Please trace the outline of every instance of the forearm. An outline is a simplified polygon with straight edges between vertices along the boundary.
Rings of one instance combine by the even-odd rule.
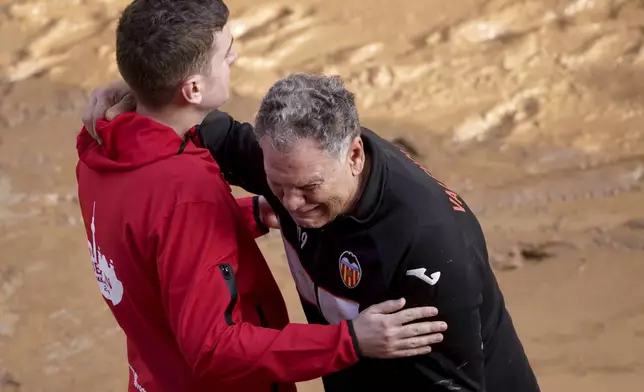
[[[250,377],[264,380],[268,382],[298,382],[314,379],[348,367],[357,361],[356,351],[348,329],[347,321],[339,325],[330,325],[289,324],[282,330],[262,328],[245,323],[228,326],[216,335],[211,349],[202,352],[190,362],[200,377],[213,377],[223,380],[232,380]]]
[[[270,195],[271,191],[267,183],[263,163],[263,153],[255,137],[252,125],[238,122],[226,113],[219,111],[214,111],[207,116],[198,129],[200,140],[203,146],[207,148],[219,165],[223,175],[231,185],[238,186],[251,193],[262,195]]]
[[[240,206],[241,217],[244,221],[254,237],[255,238],[261,237],[269,232],[269,228],[263,223],[259,202],[259,196],[252,196],[250,197],[236,198],[239,208]]]

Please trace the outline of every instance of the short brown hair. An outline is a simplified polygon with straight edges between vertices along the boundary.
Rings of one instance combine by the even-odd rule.
[[[116,57],[119,70],[124,80],[132,89],[141,103],[155,107],[162,106],[170,102],[183,79],[192,73],[206,71],[210,66],[215,33],[221,31],[227,22],[229,14],[227,6],[220,0],[135,0],[124,9],[120,18],[117,29]]]

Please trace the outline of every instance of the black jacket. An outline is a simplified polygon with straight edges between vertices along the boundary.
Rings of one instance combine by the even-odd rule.
[[[309,323],[325,324],[353,318],[368,306],[390,299],[405,297],[408,307],[431,304],[439,309],[439,319],[449,323],[443,342],[434,346],[432,354],[393,360],[364,359],[351,368],[323,377],[326,392],[391,390],[410,391],[454,391],[533,392],[540,391],[537,382],[505,306],[503,297],[489,263],[484,236],[476,218],[463,200],[395,146],[363,127],[362,137],[366,152],[371,160],[371,168],[365,190],[354,212],[337,218],[320,229],[305,229],[298,227],[268,186],[263,166],[262,152],[254,136],[252,126],[237,122],[224,112],[213,112],[198,129],[202,144],[212,153],[227,181],[254,193],[264,195],[279,216],[288,261]]]

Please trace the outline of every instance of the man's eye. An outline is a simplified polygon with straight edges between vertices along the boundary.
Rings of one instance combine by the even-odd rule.
[[[319,188],[320,184],[311,184],[302,188],[303,190],[308,191],[313,191]]]

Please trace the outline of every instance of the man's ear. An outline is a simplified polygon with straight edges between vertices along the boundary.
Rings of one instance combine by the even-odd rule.
[[[352,173],[355,176],[361,174],[364,168],[365,162],[365,158],[364,147],[362,139],[358,134],[351,142],[349,149],[347,158],[349,162]]]
[[[202,103],[203,99],[203,83],[202,79],[200,75],[193,75],[184,80],[183,84],[181,86],[181,94],[183,98],[187,103],[192,104],[198,105]]]

